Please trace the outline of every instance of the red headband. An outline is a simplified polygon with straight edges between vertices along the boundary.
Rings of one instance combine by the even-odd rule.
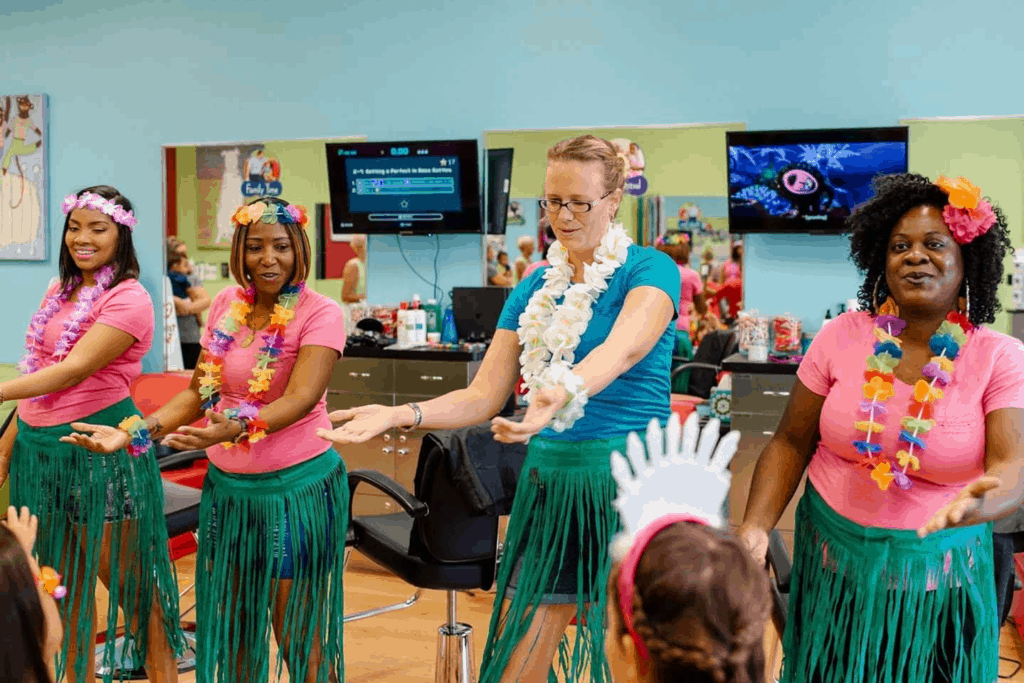
[[[641,673],[646,673],[646,664],[650,658],[650,654],[642,640],[635,630],[632,605],[635,586],[634,585],[635,575],[639,561],[648,544],[655,535],[669,526],[678,522],[688,522],[707,525],[708,521],[692,514],[672,513],[659,517],[642,528],[635,536],[629,550],[621,564],[618,579],[618,588],[619,604],[625,628],[632,638],[641,658]]]

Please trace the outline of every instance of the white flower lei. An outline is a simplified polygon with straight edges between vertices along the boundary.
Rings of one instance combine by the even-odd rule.
[[[568,251],[556,240],[546,253],[550,266],[544,273],[545,285],[533,294],[519,320],[518,336],[523,348],[520,358],[527,402],[532,403],[534,391],[559,385],[564,386],[571,400],[552,419],[552,428],[559,432],[569,429],[584,413],[587,396],[582,388],[583,380],[572,372],[576,349],[592,317],[592,304],[608,287],[607,282],[626,259],[631,241],[620,223],[611,223],[594,254],[594,263],[584,264],[584,282],[572,284],[573,267],[568,261]],[[556,300],[564,294],[563,304],[556,305]]]

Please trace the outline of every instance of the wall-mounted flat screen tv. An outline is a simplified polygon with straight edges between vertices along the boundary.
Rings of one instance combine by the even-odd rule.
[[[838,233],[843,231],[845,220],[855,208],[869,199],[873,195],[872,180],[880,175],[906,172],[908,167],[908,129],[904,127],[885,128],[783,131],[731,132],[726,134],[729,176],[729,229],[731,233]]]
[[[334,143],[326,144],[332,227],[332,235],[357,234],[433,234],[478,233],[483,232],[478,145],[477,140],[441,140],[437,141]]]

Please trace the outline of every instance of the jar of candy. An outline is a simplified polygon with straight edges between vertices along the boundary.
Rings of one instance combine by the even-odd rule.
[[[802,352],[802,324],[800,319],[787,313],[783,315],[775,317],[772,322],[772,353],[779,355],[794,355]]]

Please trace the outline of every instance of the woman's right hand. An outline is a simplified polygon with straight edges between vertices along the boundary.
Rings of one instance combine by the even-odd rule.
[[[132,437],[125,431],[109,426],[76,422],[71,424],[71,428],[76,431],[68,436],[59,438],[61,442],[70,443],[94,452],[104,454],[109,454],[128,447]],[[86,432],[91,435],[82,434],[78,432]]]
[[[396,425],[397,408],[380,405],[369,405],[356,408],[331,412],[329,416],[332,423],[343,423],[333,430],[317,429],[318,436],[337,445],[342,445],[365,442],[380,434]]]
[[[765,564],[767,560],[769,541],[769,534],[763,529],[754,525],[741,524],[737,530],[736,535],[753,557],[760,564]]]

